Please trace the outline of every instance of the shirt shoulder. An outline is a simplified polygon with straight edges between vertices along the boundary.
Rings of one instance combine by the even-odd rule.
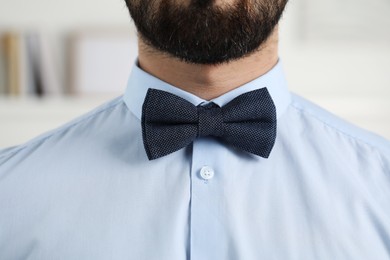
[[[28,148],[39,147],[46,140],[53,137],[60,135],[65,132],[77,128],[81,124],[88,122],[97,118],[97,117],[109,112],[115,108],[123,104],[122,95],[116,98],[102,104],[88,112],[84,114],[79,116],[72,120],[54,129],[48,131],[22,144],[10,147],[0,148],[0,165],[5,162],[11,157]]]
[[[292,100],[291,107],[308,120],[325,127],[331,131],[340,135],[349,140],[371,148],[375,150],[390,160],[390,141],[383,137],[370,131],[364,129],[349,122],[304,98],[296,94],[292,94]]]

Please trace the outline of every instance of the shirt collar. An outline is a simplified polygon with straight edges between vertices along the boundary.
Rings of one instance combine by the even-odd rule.
[[[277,119],[281,116],[287,108],[291,101],[290,94],[287,87],[287,83],[280,59],[273,68],[263,75],[243,85],[220,96],[212,100],[208,101],[190,93],[180,89],[142,70],[138,65],[138,57],[134,63],[132,70],[128,80],[126,91],[123,98],[125,103],[132,113],[133,112],[140,120],[142,117],[142,106],[148,89],[151,88],[157,89],[169,92],[185,99],[195,105],[203,103],[213,102],[220,106],[223,106],[236,97],[244,93],[254,90],[266,87],[271,96],[276,107],[277,115]]]

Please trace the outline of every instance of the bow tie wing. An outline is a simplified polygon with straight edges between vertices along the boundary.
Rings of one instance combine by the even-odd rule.
[[[198,120],[197,108],[193,104],[182,98],[167,92],[155,89],[149,89],[146,96],[143,106],[142,119],[142,130],[145,149],[149,160],[156,159],[181,149],[190,144],[197,136],[198,127],[197,118]],[[173,142],[170,140],[176,140]]]
[[[274,144],[276,136],[276,109],[268,90],[265,88],[261,88],[241,95],[231,101],[223,107],[224,135],[222,139],[228,143],[235,147],[257,155],[266,158],[268,158]]]

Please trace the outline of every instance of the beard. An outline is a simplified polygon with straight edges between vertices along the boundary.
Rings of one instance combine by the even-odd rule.
[[[185,0],[189,2],[184,5],[183,0],[126,0],[126,3],[139,35],[147,46],[171,57],[175,57],[187,63],[216,65],[243,58],[261,49],[264,44],[270,36],[281,17],[288,0],[233,0],[232,3],[216,4],[214,0]]]

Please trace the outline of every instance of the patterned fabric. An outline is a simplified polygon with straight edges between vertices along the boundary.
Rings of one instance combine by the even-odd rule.
[[[222,107],[212,102],[203,106],[201,105],[196,106],[184,99],[171,93],[155,89],[149,89],[146,96],[143,106],[142,121],[142,129],[144,145],[149,160],[153,160],[169,154],[181,149],[192,143],[196,137],[212,136],[235,147],[268,159],[268,157],[274,144],[276,136],[276,109],[271,97],[266,88],[260,88],[240,95]]]

